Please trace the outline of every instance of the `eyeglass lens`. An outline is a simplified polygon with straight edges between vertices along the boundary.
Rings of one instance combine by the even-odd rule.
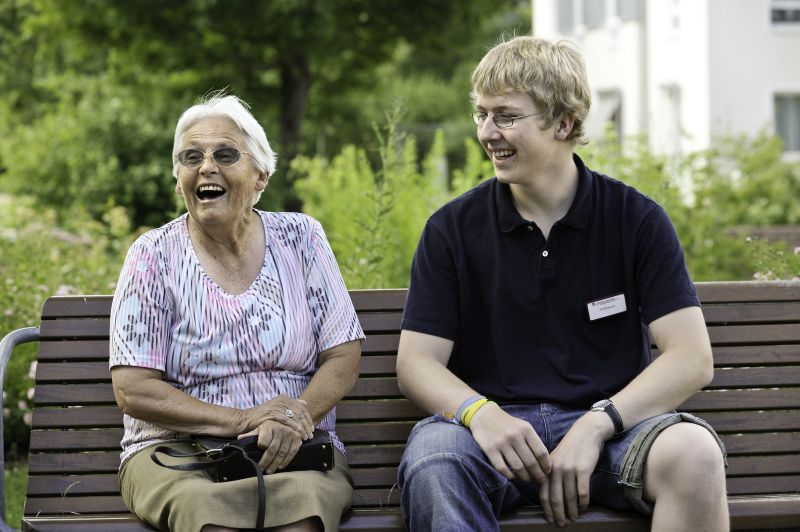
[[[512,126],[514,121],[514,117],[505,113],[498,113],[492,116],[492,119],[497,127],[502,128],[506,128]],[[483,112],[474,112],[472,116],[476,125],[483,126],[489,115]]]
[[[234,164],[240,159],[241,153],[235,148],[219,148],[211,153],[216,163],[225,166],[229,166]],[[177,158],[184,166],[191,167],[196,167],[201,165],[205,159],[205,153],[197,149],[186,149],[177,154]]]

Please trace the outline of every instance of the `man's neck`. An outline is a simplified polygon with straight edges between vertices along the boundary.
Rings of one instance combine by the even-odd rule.
[[[574,201],[578,185],[578,169],[570,153],[569,158],[564,160],[562,164],[552,166],[546,171],[532,176],[526,184],[510,184],[513,202],[518,212],[524,219],[535,222],[547,238],[551,227],[559,220],[565,216]]]

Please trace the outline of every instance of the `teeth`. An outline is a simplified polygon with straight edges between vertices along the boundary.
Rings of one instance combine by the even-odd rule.
[[[495,156],[500,157],[508,157],[516,153],[512,150],[499,150],[494,152]]]
[[[221,186],[217,185],[203,185],[198,188],[198,192],[224,192],[224,190]]]

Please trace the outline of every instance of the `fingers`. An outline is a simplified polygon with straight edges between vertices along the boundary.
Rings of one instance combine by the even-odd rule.
[[[527,473],[538,483],[541,484],[546,481],[548,476],[552,470],[552,466],[549,453],[547,449],[534,431],[526,432],[524,443],[518,447],[518,453],[522,460]]]
[[[259,465],[267,474],[271,474],[289,464],[296,454],[302,442],[298,434],[292,430],[288,429],[283,425],[270,421],[264,423],[259,431],[259,446],[265,449],[263,455],[259,461]]]
[[[566,525],[565,515],[564,494],[563,479],[561,475],[558,471],[551,476],[549,486],[549,506],[550,504],[552,518],[559,527],[562,527]]]
[[[571,471],[556,470],[550,477],[549,490],[545,490],[540,486],[540,500],[544,492],[549,509],[545,509],[546,517],[549,513],[558,526],[565,526],[567,518],[573,522],[577,521],[579,514],[579,510],[588,506],[589,498],[589,476],[582,477]]]
[[[304,440],[312,438],[314,427],[313,420],[307,408],[307,402],[301,399],[295,399],[284,395],[280,395],[268,402],[274,402],[279,412],[279,417],[282,413],[284,417],[277,420],[293,428],[302,436]]]
[[[577,484],[575,476],[565,476],[563,480],[563,497],[565,516],[567,518],[571,521],[576,521],[578,517],[578,505]]]
[[[551,480],[547,479],[539,484],[539,492],[540,504],[542,507],[546,520],[550,523],[554,522],[552,506],[550,502],[550,481]]]
[[[486,404],[474,415],[470,426],[473,436],[495,469],[508,479],[529,482],[533,479],[540,483],[544,482],[551,468],[549,453],[531,425],[527,422],[509,415],[494,404]]]
[[[304,400],[291,398],[284,395],[280,395],[272,399],[247,410],[247,429],[252,430],[257,428],[266,421],[275,421],[297,432],[303,440],[310,439],[313,435],[314,427],[313,420]]]
[[[590,500],[590,475],[579,475],[577,480],[578,500],[579,509],[582,510],[586,509],[588,507]]]

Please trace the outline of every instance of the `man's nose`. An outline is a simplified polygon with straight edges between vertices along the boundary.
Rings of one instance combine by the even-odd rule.
[[[493,118],[487,117],[482,126],[478,126],[478,137],[479,141],[483,142],[499,138],[500,136],[500,130],[494,122]]]

